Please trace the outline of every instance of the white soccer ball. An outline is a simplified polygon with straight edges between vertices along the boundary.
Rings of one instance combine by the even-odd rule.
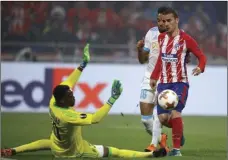
[[[167,90],[162,91],[158,96],[158,102],[161,107],[166,110],[171,110],[175,108],[177,106],[179,99],[176,93],[172,90],[167,89]]]

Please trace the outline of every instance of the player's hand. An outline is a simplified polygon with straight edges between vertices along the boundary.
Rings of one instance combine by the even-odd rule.
[[[155,91],[156,91],[157,81],[158,80],[150,79],[150,85],[152,90]]]
[[[83,55],[83,62],[88,63],[90,60],[89,45],[91,45],[87,43],[85,47],[84,46]]]
[[[84,48],[83,53],[83,61],[80,65],[80,66],[83,70],[87,65],[87,64],[90,60],[89,46],[88,42]]]
[[[201,69],[198,67],[194,68],[192,71],[192,75],[197,76],[201,73]]]
[[[118,99],[121,94],[123,89],[122,86],[121,82],[118,80],[114,80],[112,85],[111,96],[108,101],[109,104],[112,105],[114,104],[117,99]]]
[[[144,44],[144,39],[138,41],[136,46],[137,48],[137,50],[141,50],[143,48]]]

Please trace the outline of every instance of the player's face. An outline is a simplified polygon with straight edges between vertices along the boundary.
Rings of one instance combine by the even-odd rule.
[[[65,97],[64,98],[65,104],[68,106],[74,106],[75,102],[75,98],[73,94],[72,90],[69,89],[66,93]]]
[[[161,33],[165,32],[166,30],[165,24],[163,20],[164,19],[164,15],[160,14],[158,14],[157,19],[157,23],[160,34]]]
[[[175,16],[171,13],[169,14],[164,15],[163,20],[163,24],[164,22],[167,33],[171,33],[175,31],[174,30],[177,28],[179,20],[180,19],[173,17]]]

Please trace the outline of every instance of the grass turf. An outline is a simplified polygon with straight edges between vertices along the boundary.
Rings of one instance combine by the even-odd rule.
[[[183,157],[166,157],[160,159],[174,160],[182,159],[187,160],[225,160],[227,155],[226,153],[227,149],[227,133],[226,135],[227,128],[226,117],[212,117],[186,116],[184,119],[184,132],[186,139],[186,143],[182,150]],[[83,135],[85,139],[94,144],[99,144],[121,148],[142,151],[150,143],[151,139],[149,135],[145,131],[143,126],[140,121],[140,116],[124,115],[126,116],[114,115],[108,115],[101,123],[90,126],[84,127],[83,131]],[[51,130],[51,125],[48,114],[15,113],[1,113],[1,147],[13,147],[27,143],[32,141],[49,137]],[[35,152],[25,153],[11,157],[12,159],[25,160],[35,160],[37,159],[48,160],[52,159],[50,151],[41,151]],[[169,138],[169,145],[171,145],[171,129],[164,128],[164,132],[168,134]]]

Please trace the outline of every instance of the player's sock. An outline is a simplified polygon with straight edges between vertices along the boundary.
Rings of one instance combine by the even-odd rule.
[[[12,148],[17,152],[15,153],[25,152],[34,151],[41,150],[45,150],[50,149],[51,143],[52,142],[48,139],[41,139],[43,140],[38,140],[24,145],[16,147],[17,148]]]
[[[129,150],[120,149],[112,147],[109,147],[109,157],[113,157],[126,158],[143,158],[150,157],[152,156],[152,152],[141,152]]]
[[[153,127],[152,133],[153,137],[152,135],[152,140],[151,144],[152,144],[156,147],[157,147],[159,140],[160,139],[162,130],[160,120],[159,122],[158,115],[156,114],[154,114]]]
[[[181,138],[183,133],[183,127],[182,118],[180,117],[176,118],[175,118],[171,120],[172,124],[172,136],[173,144],[173,148],[178,149],[180,149],[181,142]]]
[[[183,123],[183,131],[181,139],[181,147],[183,147],[185,143],[184,130],[184,121]]]
[[[142,115],[141,118],[141,120],[143,124],[144,125],[147,132],[151,135],[152,135],[153,127],[153,115]]]
[[[167,155],[167,152],[165,148],[161,148],[155,151],[151,152],[141,152],[137,151],[129,150],[120,149],[112,147],[109,147],[109,157],[127,158],[141,158],[158,157],[163,157]]]

